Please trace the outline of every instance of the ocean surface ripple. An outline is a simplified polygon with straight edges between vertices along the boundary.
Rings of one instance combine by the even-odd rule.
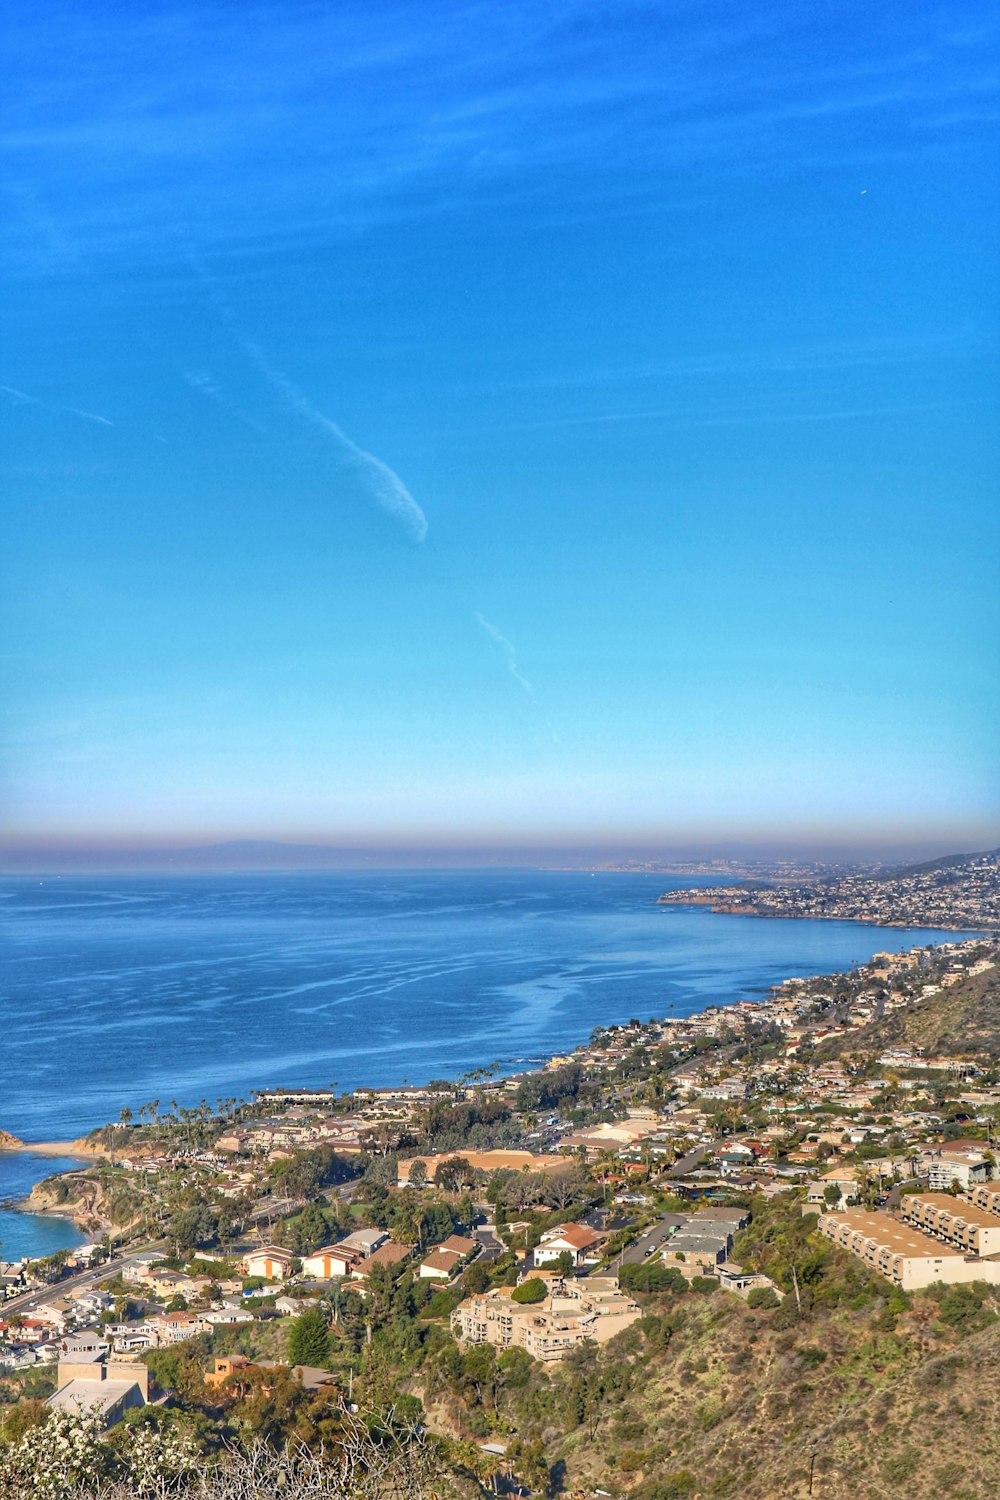
[[[151,1099],[188,1105],[270,1085],[339,1086],[426,1081],[500,1061],[507,1071],[582,1043],[594,1027],[653,1015],[684,1016],[707,1005],[760,996],[785,976],[843,969],[881,949],[954,939],[955,935],[926,930],[876,929],[852,923],[753,919],[655,905],[660,891],[696,883],[659,875],[521,871],[409,872],[11,879],[0,881],[0,924],[6,977],[0,1001],[0,1125],[27,1140],[67,1140]]]

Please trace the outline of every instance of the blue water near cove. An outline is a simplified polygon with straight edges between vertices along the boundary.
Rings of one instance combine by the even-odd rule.
[[[71,1220],[53,1216],[23,1214],[2,1206],[8,1200],[18,1201],[29,1193],[34,1184],[54,1173],[72,1170],[84,1163],[70,1158],[45,1158],[22,1152],[0,1152],[0,1260],[13,1261],[25,1256],[38,1257],[50,1255],[61,1249],[74,1247],[82,1242],[83,1236]]]
[[[27,1140],[67,1140],[151,1099],[188,1105],[270,1085],[387,1084],[454,1075],[499,1059],[509,1070],[583,1042],[594,1026],[654,1015],[691,1013],[709,1003],[759,996],[785,976],[842,969],[878,950],[952,939],[956,935],[925,930],[876,929],[852,923],[751,919],[655,905],[659,892],[695,882],[655,876],[521,871],[446,872],[13,879],[0,881],[0,928],[6,977],[0,1004],[0,1125]]]

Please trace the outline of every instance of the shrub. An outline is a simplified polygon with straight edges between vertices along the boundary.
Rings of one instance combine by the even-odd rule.
[[[747,1306],[754,1310],[768,1310],[776,1308],[780,1305],[780,1300],[773,1289],[769,1287],[754,1287],[747,1296]]]
[[[521,1304],[534,1304],[543,1301],[547,1294],[547,1287],[545,1281],[536,1277],[525,1281],[513,1289],[511,1295],[513,1300]]]

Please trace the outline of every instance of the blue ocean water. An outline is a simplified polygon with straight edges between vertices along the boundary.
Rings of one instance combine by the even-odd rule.
[[[18,1201],[29,1193],[34,1184],[53,1173],[71,1170],[84,1163],[71,1158],[45,1158],[24,1152],[1,1152],[0,1157],[0,1260],[17,1260],[24,1256],[38,1257],[49,1255],[60,1249],[74,1247],[82,1242],[83,1237],[71,1220],[58,1217],[18,1213],[2,1206],[8,1200]]]
[[[703,908],[657,907],[659,892],[695,882],[658,875],[522,871],[415,872],[6,879],[0,883],[0,923],[6,978],[0,1005],[0,1125],[27,1140],[67,1140],[150,1099],[185,1104],[244,1094],[259,1086],[420,1082],[498,1061],[508,1070],[582,1043],[595,1025],[654,1015],[685,1015],[710,1003],[758,996],[786,976],[842,969],[878,950],[954,938],[936,931],[880,929],[849,923],[716,916]]]

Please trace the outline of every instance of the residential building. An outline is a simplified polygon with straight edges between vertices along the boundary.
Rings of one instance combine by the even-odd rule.
[[[324,1280],[349,1276],[355,1267],[363,1257],[361,1252],[347,1248],[342,1243],[322,1248],[303,1258],[303,1271],[306,1275]]]
[[[1000,1217],[965,1200],[943,1193],[904,1194],[900,1207],[902,1217],[910,1225],[974,1255],[988,1255],[1000,1254]]]
[[[241,1264],[244,1274],[250,1277],[260,1277],[266,1280],[284,1280],[290,1273],[294,1257],[281,1247],[268,1246],[249,1252],[245,1255]]]
[[[148,1368],[143,1364],[116,1362],[107,1364],[100,1360],[89,1364],[73,1361],[59,1364],[56,1392],[45,1403],[52,1409],[68,1411],[98,1411],[106,1428],[121,1420],[126,1410],[146,1404],[148,1400]]]
[[[905,1290],[919,1289],[937,1282],[952,1284],[980,1280],[1000,1285],[1000,1262],[979,1259],[947,1246],[923,1232],[900,1223],[885,1212],[852,1211],[822,1214],[817,1227],[831,1241],[854,1254],[873,1269]]]
[[[921,1152],[918,1158],[919,1175],[927,1174],[929,1191],[946,1191],[956,1183],[963,1191],[992,1179],[992,1166],[984,1151],[961,1149],[947,1145],[940,1145]]]
[[[638,1305],[619,1289],[614,1278],[590,1278],[579,1281],[556,1280],[543,1302],[528,1305],[514,1302],[509,1288],[499,1288],[465,1299],[451,1316],[454,1335],[468,1344],[489,1343],[499,1348],[520,1347],[537,1359],[548,1363],[563,1358],[568,1351],[586,1340],[604,1343],[642,1316]]]
[[[993,1215],[1000,1215],[1000,1190],[982,1186],[976,1186],[970,1188],[965,1195],[965,1200]]]
[[[570,1255],[574,1266],[581,1266],[587,1259],[596,1259],[596,1247],[601,1243],[603,1236],[587,1226],[571,1223],[558,1226],[542,1234],[540,1242],[533,1252],[535,1266],[539,1266],[554,1263],[565,1253]]]

